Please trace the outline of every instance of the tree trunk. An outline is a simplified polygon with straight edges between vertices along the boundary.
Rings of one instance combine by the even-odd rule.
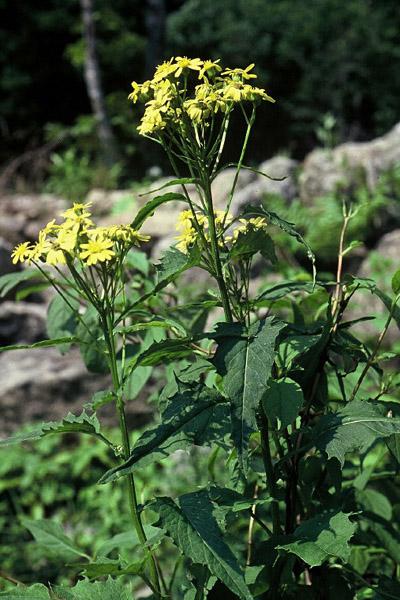
[[[166,11],[165,0],[146,0],[146,8],[145,19],[147,34],[146,65],[145,69],[146,73],[146,77],[150,78],[152,75],[156,66],[162,61],[164,52],[165,38]]]
[[[106,111],[96,47],[96,34],[95,29],[93,0],[80,0],[82,14],[83,32],[83,36],[85,44],[85,57],[84,74],[87,90],[91,105],[92,111],[95,117],[97,124],[98,135],[103,156],[106,164],[111,165],[117,160],[118,153],[116,141],[109,122]]]

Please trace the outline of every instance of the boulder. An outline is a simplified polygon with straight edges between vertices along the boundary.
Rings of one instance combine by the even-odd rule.
[[[50,220],[57,217],[65,208],[67,204],[65,200],[56,196],[48,194],[9,194],[1,197],[0,204],[0,235],[13,246],[25,240],[36,240],[39,232]]]
[[[379,288],[392,297],[391,279],[395,271],[400,268],[400,229],[396,229],[382,237],[377,245],[362,262],[357,275],[361,277],[370,278],[376,281]],[[358,318],[368,315],[375,315],[375,320],[357,325],[357,329],[365,338],[377,338],[384,325],[388,312],[380,299],[366,290],[356,293],[351,304],[351,308],[345,316],[346,320],[352,318]],[[400,332],[398,326],[393,322],[384,338],[384,346],[388,347],[394,343],[400,341]]]
[[[0,345],[23,344],[30,344],[41,340],[46,337],[46,322],[47,306],[44,304],[20,301],[19,302],[6,301],[0,304]]]
[[[297,161],[291,159],[283,156],[277,156],[262,163],[257,169],[270,177],[268,177],[258,174],[253,181],[241,189],[237,191],[234,197],[232,205],[232,213],[237,214],[246,204],[259,205],[266,195],[280,195],[288,204],[297,196],[296,172],[298,165]]]
[[[375,187],[381,174],[400,163],[400,122],[393,129],[383,136],[368,142],[351,142],[342,144],[331,150],[316,149],[305,158],[302,172],[299,178],[300,196],[305,203],[311,203],[314,199],[333,192],[339,187],[345,190],[350,189],[362,179],[371,190]]]

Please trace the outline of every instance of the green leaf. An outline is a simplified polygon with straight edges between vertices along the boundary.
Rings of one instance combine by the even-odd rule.
[[[140,575],[143,571],[147,557],[142,560],[123,566],[118,561],[102,559],[104,560],[90,563],[83,563],[79,565],[74,565],[75,568],[80,568],[83,575],[90,579],[96,579],[105,576],[110,576],[119,577],[123,575]]]
[[[47,333],[50,338],[60,338],[70,336],[74,336],[77,328],[76,316],[79,306],[79,301],[72,298],[68,300],[69,304],[66,303],[63,297],[57,294],[52,300],[49,305],[47,315]],[[66,353],[72,344],[66,344],[59,347],[61,354]]]
[[[180,201],[187,202],[186,197],[182,193],[170,192],[164,194],[160,196],[157,196],[146,203],[138,212],[131,225],[132,228],[138,230],[149,217],[153,216],[155,209],[159,206],[167,202],[176,201]]]
[[[65,534],[59,523],[49,520],[38,520],[22,519],[22,524],[31,532],[37,543],[45,547],[49,551],[56,554],[67,555],[76,555],[87,558],[87,555],[67,536]]]
[[[105,581],[93,583],[85,580],[80,581],[72,588],[57,587],[53,589],[60,600],[88,600],[132,600],[132,592],[128,586],[124,585],[120,579],[115,580],[110,577]]]
[[[190,346],[190,338],[181,338],[179,339],[167,339],[157,343],[152,344],[149,348],[138,354],[128,363],[127,368],[130,370],[137,368],[139,366],[153,366],[161,363],[166,364],[170,362],[190,356],[193,354],[193,350]]]
[[[306,250],[307,255],[311,262],[313,267],[314,275],[313,279],[315,280],[315,257],[310,247],[301,234],[296,229],[294,224],[281,218],[275,212],[269,211],[262,206],[256,207],[249,205],[244,208],[243,214],[251,216],[258,216],[265,217],[269,223],[278,227],[296,239]]]
[[[124,327],[120,327],[114,330],[114,333],[125,334],[130,334],[155,328],[174,329],[184,336],[186,336],[187,332],[179,322],[174,319],[157,317],[153,320],[145,322],[137,323]]]
[[[111,443],[100,431],[100,425],[95,415],[88,415],[84,410],[78,417],[70,413],[60,422],[50,422],[42,424],[39,428],[30,432],[18,434],[12,437],[0,440],[0,447],[14,445],[22,442],[36,440],[51,434],[62,433],[81,433],[93,435],[109,446],[113,447]]]
[[[143,433],[133,447],[130,458],[122,464],[110,470],[102,476],[99,483],[107,483],[130,473],[139,464],[143,466],[150,462],[163,459],[178,449],[185,449],[194,445],[209,445],[213,443],[224,444],[224,437],[228,434],[230,426],[229,409],[228,403],[215,391],[201,384],[197,384],[175,394],[170,400],[162,415],[162,421],[160,425]]]
[[[194,178],[177,178],[179,179],[174,179],[167,182],[158,188],[147,191],[141,194],[138,195],[140,196],[146,196],[171,186],[182,185],[196,183],[198,180]]]
[[[275,249],[274,244],[271,238],[264,229],[258,229],[250,228],[243,232],[240,232],[229,254],[231,259],[239,259],[248,258],[259,252],[261,253],[263,257],[270,260],[272,264],[276,264],[277,260],[275,253]]]
[[[4,297],[12,290],[21,283],[33,278],[43,279],[43,275],[35,268],[27,268],[20,271],[5,274],[0,277],[0,297]]]
[[[94,306],[90,306],[82,316],[77,328],[77,335],[79,339],[81,356],[88,370],[95,373],[104,374],[109,372],[107,356],[107,349],[101,327],[99,323],[99,316]]]
[[[323,416],[317,424],[313,431],[313,442],[318,449],[326,453],[329,458],[337,458],[341,465],[344,466],[345,454],[355,451],[362,453],[367,451],[376,440],[388,437],[396,433],[400,433],[400,418],[389,418],[382,414],[384,408],[365,401],[353,401],[337,412]]]
[[[258,296],[257,301],[275,301],[288,296],[290,294],[297,292],[305,292],[310,293],[314,291],[314,286],[312,282],[296,281],[284,281],[270,287],[264,291]]]
[[[350,556],[350,547],[348,543],[351,538],[354,534],[356,528],[356,524],[351,522],[347,514],[340,511],[336,512],[328,512],[322,515],[318,515],[311,519],[302,523],[295,531],[293,535],[293,542],[286,544],[277,546],[277,548],[296,555],[302,560],[312,567],[320,566],[324,562],[332,557],[347,562]]]
[[[224,389],[231,403],[232,415],[232,436],[239,455],[239,461],[243,471],[247,474],[248,464],[247,455],[250,435],[257,428],[256,417],[256,411],[267,387],[275,357],[275,348],[277,336],[285,324],[277,321],[271,316],[253,324],[247,329],[236,324],[220,326],[217,332],[219,344],[213,361],[217,370],[223,377]]]
[[[393,276],[392,279],[391,283],[392,289],[395,295],[399,294],[400,292],[400,270],[397,270]]]
[[[156,291],[164,287],[175,279],[179,275],[190,268],[199,264],[200,257],[200,253],[198,248],[195,246],[186,254],[181,252],[175,247],[169,248],[162,256],[159,263],[156,265],[157,275],[157,280]]]
[[[196,564],[206,565],[211,573],[221,581],[235,594],[243,600],[254,600],[244,581],[244,576],[236,559],[229,547],[223,540],[221,531],[213,515],[213,506],[206,492],[200,491],[182,496],[178,499],[179,505],[169,498],[163,497],[157,498],[150,506],[159,514],[159,524],[167,533],[182,552]]]
[[[29,349],[44,348],[62,345],[70,344],[78,341],[76,337],[70,336],[56,339],[43,340],[32,344],[12,345],[0,347],[0,352],[25,349]]]
[[[29,587],[21,586],[17,586],[16,588],[6,591],[0,593],[0,598],[3,598],[3,600],[49,600],[50,597],[48,589],[42,584],[35,584]]]
[[[129,548],[131,549],[142,545],[135,530],[120,533],[115,535],[111,538],[101,543],[101,544],[96,553],[99,562],[111,552],[116,549],[119,551],[124,548]],[[148,524],[144,524],[144,529],[148,542],[158,538],[163,534],[163,530]]]
[[[264,394],[262,399],[262,403],[266,416],[272,420],[279,420],[281,430],[290,425],[295,420],[298,415],[299,411],[303,405],[304,399],[302,390],[299,384],[288,378],[270,382],[269,387]]]

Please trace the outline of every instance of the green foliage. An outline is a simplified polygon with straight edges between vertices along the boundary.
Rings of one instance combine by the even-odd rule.
[[[213,506],[206,493],[200,491],[182,496],[178,499],[179,506],[169,498],[157,498],[152,506],[159,516],[159,524],[173,540],[182,552],[196,564],[206,565],[210,572],[223,582],[242,600],[251,600],[252,597],[244,581],[244,577],[236,560],[230,549],[223,540],[221,532],[213,514]]]

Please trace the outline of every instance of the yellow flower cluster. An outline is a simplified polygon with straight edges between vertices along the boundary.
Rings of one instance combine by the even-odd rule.
[[[176,248],[186,254],[193,245],[199,241],[200,233],[200,229],[206,242],[210,242],[207,217],[202,213],[196,212],[194,216],[191,210],[185,210],[180,213],[176,227],[180,233],[176,238],[177,241]],[[268,226],[264,217],[258,217],[247,219],[239,218],[239,224],[232,229],[230,226],[234,220],[233,215],[224,211],[218,210],[214,212],[215,220],[215,226],[220,247],[224,247],[235,243],[239,235],[247,232],[252,229],[264,229]],[[227,229],[232,230],[230,235],[226,235]]]
[[[106,227],[96,227],[91,219],[91,214],[89,210],[90,204],[74,203],[72,207],[62,213],[63,220],[59,225],[53,220],[46,225],[40,232],[36,243],[24,242],[18,245],[12,253],[12,263],[25,262],[29,263],[43,262],[49,265],[63,265],[69,260],[79,259],[84,266],[90,266],[110,261],[122,251],[149,240],[149,236],[143,235],[129,226],[125,225]]]
[[[247,81],[257,77],[252,71],[254,63],[243,69],[227,69],[223,71],[218,61],[202,60],[198,58],[176,57],[169,60],[158,66],[152,79],[140,84],[132,81],[132,91],[128,98],[134,102],[144,102],[146,106],[144,115],[138,128],[139,133],[143,135],[149,135],[164,129],[170,124],[175,126],[184,124],[186,119],[196,125],[207,120],[215,113],[229,111],[234,104],[247,101],[255,103],[262,100],[275,102],[273,98],[267,94],[265,90],[251,85]],[[198,84],[193,86],[189,81],[189,74],[197,74]]]

